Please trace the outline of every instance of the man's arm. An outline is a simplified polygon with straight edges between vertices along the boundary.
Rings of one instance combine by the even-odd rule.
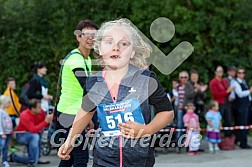
[[[75,76],[82,88],[84,88],[84,85],[85,87],[87,77],[84,69],[82,68],[76,68],[72,70]]]
[[[236,80],[234,84],[235,88],[235,92],[239,98],[242,98],[250,95],[250,90],[245,90],[243,91],[240,85]]]
[[[46,120],[41,121],[38,125],[35,125],[31,119],[30,119],[25,115],[21,115],[20,120],[21,122],[22,120],[23,125],[26,129],[28,132],[35,133],[40,133],[43,128],[47,126],[48,126],[48,122],[46,122]]]

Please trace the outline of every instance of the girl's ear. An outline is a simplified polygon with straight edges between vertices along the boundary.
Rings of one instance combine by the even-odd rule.
[[[133,50],[131,54],[130,58],[133,59],[135,55],[135,51]]]

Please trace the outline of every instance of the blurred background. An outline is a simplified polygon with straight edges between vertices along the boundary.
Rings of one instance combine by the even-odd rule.
[[[54,94],[56,90],[56,85],[60,66],[59,61],[65,57],[73,48],[77,47],[76,39],[73,33],[77,24],[80,20],[89,19],[94,21],[99,25],[103,22],[119,18],[127,18],[133,22],[146,36],[166,54],[167,54],[181,42],[186,41],[190,42],[194,47],[194,51],[192,55],[170,75],[163,75],[158,70],[153,69],[157,74],[160,81],[167,91],[171,88],[171,78],[177,79],[179,71],[194,69],[198,70],[202,81],[207,84],[213,76],[217,65],[222,65],[226,72],[227,66],[232,65],[245,67],[247,74],[247,80],[250,86],[252,82],[252,9],[252,0],[220,0],[216,1],[194,0],[138,0],[134,1],[112,0],[64,0],[60,1],[56,0],[0,0],[0,83],[0,91],[2,94],[6,86],[4,81],[11,76],[16,78],[18,95],[22,87],[28,80],[28,76],[31,74],[30,65],[41,60],[47,64],[48,74],[46,77],[50,83],[50,93]],[[152,39],[150,35],[150,25],[158,17],[165,17],[169,19],[174,23],[176,31],[174,37],[167,43],[159,43]]]

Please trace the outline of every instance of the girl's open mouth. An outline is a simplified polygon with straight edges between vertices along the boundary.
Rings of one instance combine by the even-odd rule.
[[[120,58],[119,55],[114,55],[110,56],[110,58],[115,59]]]

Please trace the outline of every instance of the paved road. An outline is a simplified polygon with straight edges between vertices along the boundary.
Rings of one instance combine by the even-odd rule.
[[[207,143],[204,141],[202,141],[202,148],[206,150],[206,151],[199,155],[195,155],[191,156],[186,154],[185,149],[184,151],[183,149],[181,154],[176,153],[175,149],[171,148],[165,153],[164,153],[163,149],[157,149],[157,154],[155,167],[186,167],[184,166],[191,167],[203,167],[201,166],[208,167],[236,167],[240,166],[245,167],[251,167],[252,165],[252,150],[244,150],[237,148],[236,150],[228,151],[221,151],[217,153],[214,154],[208,153],[207,148]],[[44,158],[51,161],[51,164],[47,165],[38,165],[38,167],[55,167],[59,164],[59,160],[56,156],[56,150],[52,150],[52,152],[49,156],[45,156]],[[11,166],[16,167],[22,167],[26,165],[24,165],[13,163],[11,163]],[[249,144],[252,145],[252,138],[249,138]],[[89,166],[90,167],[91,167],[92,161],[90,161]]]

